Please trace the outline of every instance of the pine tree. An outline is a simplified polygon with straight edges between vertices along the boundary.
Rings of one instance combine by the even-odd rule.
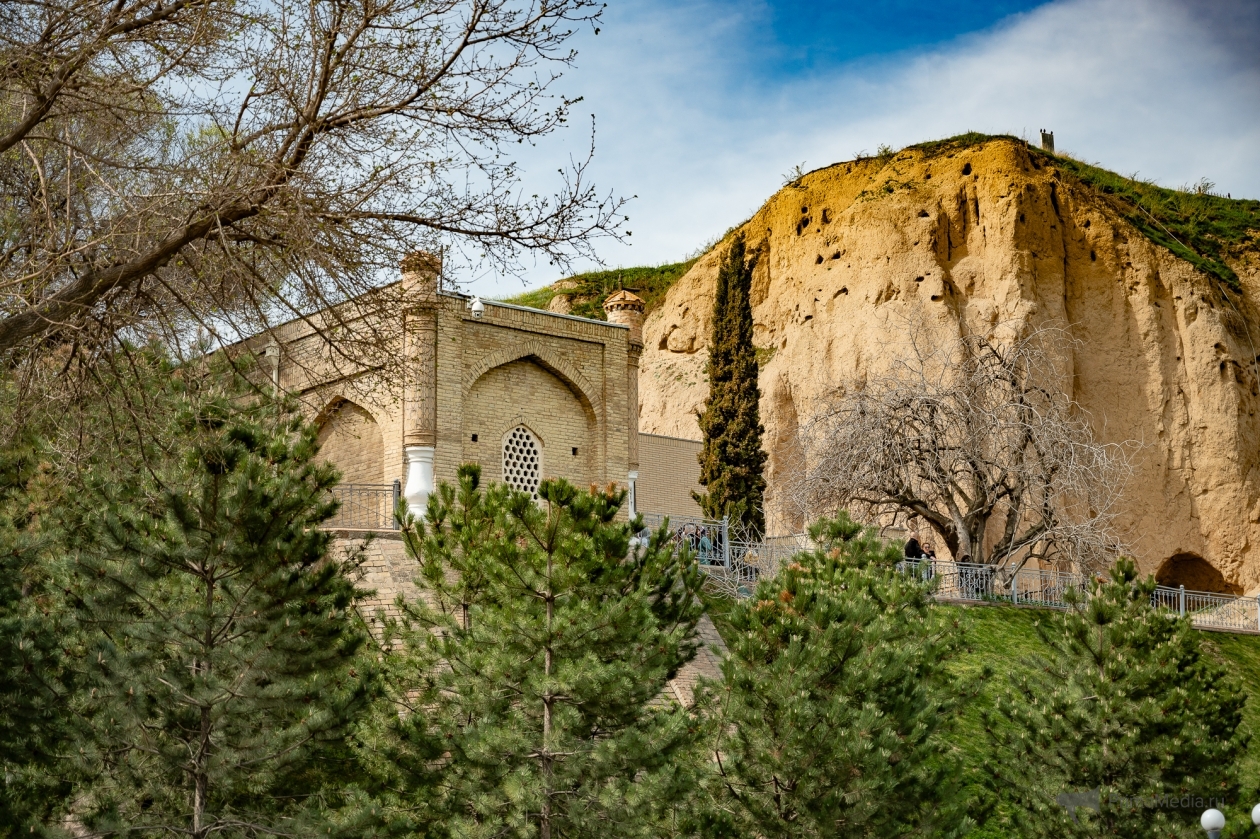
[[[707,374],[711,391],[699,420],[704,443],[699,458],[701,467],[700,482],[708,491],[694,496],[708,518],[719,519],[728,515],[733,525],[759,534],[765,531],[763,500],[766,485],[763,473],[767,457],[761,445],[764,431],[759,414],[758,365],[752,340],[751,281],[756,258],[748,259],[743,232],[735,235],[718,273]]]
[[[89,644],[84,666],[89,688],[76,705],[91,729],[79,758],[80,781],[69,815],[98,835],[290,835],[318,828],[326,836],[324,784],[343,769],[345,735],[366,709],[373,687],[370,658],[359,655],[370,637],[353,609],[363,593],[351,582],[354,560],[330,556],[330,534],[318,528],[336,511],[328,492],[338,476],[333,468],[315,463],[315,431],[285,407],[230,386],[191,387],[192,371],[165,370],[167,383],[148,381],[155,404],[182,403],[149,470],[91,475],[71,521],[73,589]]]
[[[704,684],[696,706],[711,722],[709,798],[698,805],[705,835],[728,837],[877,837],[914,835],[955,836],[969,825],[964,814],[959,769],[942,735],[959,699],[958,687],[944,669],[958,630],[930,600],[925,585],[893,568],[899,553],[844,515],[810,529],[819,549],[799,555],[774,578],[760,580],[754,597],[737,603],[731,614],[732,639],[721,682]]]
[[[998,793],[1008,805],[1007,818],[1019,835],[1030,837],[1201,837],[1197,819],[1214,798],[1232,801],[1236,790],[1233,762],[1247,744],[1239,728],[1244,701],[1239,684],[1201,650],[1199,640],[1188,619],[1151,607],[1154,580],[1139,581],[1132,561],[1120,560],[1107,581],[1096,583],[1088,598],[1078,595],[1074,608],[1038,627],[1053,656],[1031,661],[1027,669],[1011,676],[1011,685],[985,720],[996,750],[990,769]]]
[[[59,756],[75,738],[74,720],[67,713],[67,699],[70,689],[65,658],[67,615],[44,566],[49,539],[39,520],[42,507],[29,487],[37,480],[39,445],[21,434],[0,453],[0,837],[29,836],[69,790],[56,771]]]
[[[409,735],[418,738],[411,762],[419,765],[430,748],[423,725],[433,726],[447,752],[441,770],[447,828],[458,837],[591,837],[657,835],[663,820],[690,786],[685,757],[696,725],[686,710],[658,699],[669,678],[695,653],[694,627],[700,615],[698,571],[688,557],[675,554],[663,529],[644,548],[630,549],[630,524],[615,521],[624,491],[580,491],[560,479],[543,481],[537,502],[501,483],[482,489],[478,466],[461,467],[458,487],[442,486],[431,498],[424,527],[408,519],[403,530],[407,552],[420,562],[423,598],[407,604],[389,676],[403,713],[391,715],[399,735],[393,753],[407,753]]]

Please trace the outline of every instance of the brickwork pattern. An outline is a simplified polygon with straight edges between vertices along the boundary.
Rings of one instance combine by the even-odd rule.
[[[697,626],[697,632],[701,645],[695,657],[681,669],[668,684],[666,690],[666,694],[685,707],[690,707],[694,702],[694,693],[699,679],[703,678],[715,681],[721,681],[721,661],[728,654],[728,649],[708,615],[702,616]]]
[[[320,446],[319,460],[333,463],[342,471],[342,483],[355,484],[384,484],[383,441],[380,427],[371,413],[353,402],[339,399],[325,410],[321,419],[322,425],[317,438]]]
[[[396,537],[376,537],[368,541],[364,537],[344,535],[334,541],[332,552],[334,557],[343,557],[362,549],[364,553],[358,584],[363,588],[372,590],[373,594],[360,603],[360,612],[370,625],[380,617],[397,619],[401,616],[396,604],[399,594],[408,600],[413,600],[421,595],[414,581],[419,571],[418,564],[407,557],[401,540]]]
[[[636,501],[638,511],[676,515],[701,516],[702,512],[690,493],[704,489],[699,484],[700,469],[698,457],[702,447],[702,442],[640,433],[638,437],[639,455],[639,477],[636,483]]]
[[[504,447],[513,429],[522,425],[533,434],[542,447],[542,477],[563,477],[583,489],[596,479],[593,441],[597,431],[597,419],[559,378],[531,360],[519,360],[492,369],[476,382],[464,403],[463,461],[481,463],[485,480],[501,481]]]

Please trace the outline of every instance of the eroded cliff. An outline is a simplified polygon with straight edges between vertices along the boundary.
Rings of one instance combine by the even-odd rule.
[[[1066,170],[1062,162],[1009,139],[974,145],[907,150],[889,158],[842,163],[810,174],[776,194],[743,227],[750,244],[765,248],[754,278],[755,342],[761,350],[762,413],[770,457],[768,513],[779,530],[792,529],[781,495],[785,467],[818,400],[838,385],[856,382],[884,363],[896,335],[916,316],[955,333],[1065,325],[1077,341],[1063,362],[1071,377],[1065,383],[1103,441],[1137,441],[1136,473],[1126,490],[1121,523],[1145,572],[1180,567],[1184,574],[1207,573],[1201,584],[1211,584],[1211,569],[1195,566],[1198,557],[1220,572],[1228,590],[1251,590],[1260,585],[1260,385],[1259,258],[1255,239],[1223,256],[1237,277],[1236,290],[1153,241],[1125,219],[1126,207]],[[696,415],[708,393],[703,370],[720,245],[676,283],[646,323],[640,382],[640,428],[646,432],[698,438]]]

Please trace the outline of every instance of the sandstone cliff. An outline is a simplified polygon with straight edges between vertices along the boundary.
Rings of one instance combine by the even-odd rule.
[[[1054,159],[1009,139],[902,152],[896,156],[844,163],[811,173],[777,193],[743,227],[750,244],[766,247],[754,279],[755,340],[761,351],[762,413],[770,458],[768,512],[781,530],[793,528],[774,493],[812,405],[831,388],[860,379],[880,364],[896,333],[915,312],[954,334],[1053,323],[1067,325],[1078,343],[1065,363],[1072,379],[1065,383],[1104,441],[1140,441],[1136,474],[1127,489],[1122,520],[1143,570],[1168,572],[1173,557],[1190,575],[1188,587],[1209,587],[1213,574],[1197,558],[1218,569],[1228,590],[1254,590],[1260,583],[1260,389],[1257,382],[1260,357],[1260,263],[1255,239],[1225,258],[1239,279],[1237,293],[1133,228],[1116,201],[1076,178]],[[641,431],[699,439],[696,416],[707,393],[704,364],[720,245],[677,281],[646,323],[639,392]]]

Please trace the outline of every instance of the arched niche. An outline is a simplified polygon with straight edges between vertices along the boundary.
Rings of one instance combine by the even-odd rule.
[[[563,477],[581,488],[603,479],[594,466],[598,463],[597,420],[588,401],[580,397],[570,383],[533,357],[514,359],[485,371],[470,387],[463,404],[463,461],[480,463],[485,481],[501,481],[507,478],[507,445],[514,429],[521,427],[527,429],[540,456],[540,478]]]
[[[1179,552],[1166,559],[1156,571],[1156,580],[1158,584],[1171,587],[1183,586],[1188,590],[1232,594],[1241,594],[1241,589],[1225,580],[1221,572],[1199,555],[1191,552]]]
[[[383,460],[383,438],[381,430],[373,415],[358,404],[342,398],[332,401],[317,418],[318,431],[319,459],[333,464],[341,470],[343,484],[381,484],[385,482]]]

